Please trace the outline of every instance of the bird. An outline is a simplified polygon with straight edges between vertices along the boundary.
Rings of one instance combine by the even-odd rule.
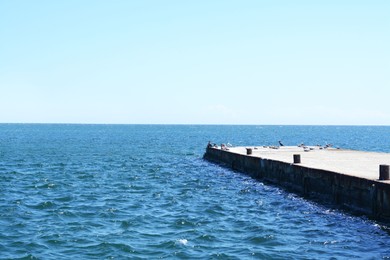
[[[280,146],[284,146],[282,142],[280,140],[278,141]]]

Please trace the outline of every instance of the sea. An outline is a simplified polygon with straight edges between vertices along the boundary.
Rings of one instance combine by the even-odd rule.
[[[388,227],[378,222],[317,201],[311,201],[272,185],[253,179],[246,175],[204,160],[203,155],[208,142],[230,144],[234,146],[277,145],[280,139],[285,145],[305,144],[310,145],[331,144],[335,147],[378,152],[390,152],[390,126],[319,126],[215,125],[93,125],[71,124],[0,124],[0,259],[390,259],[390,233]]]

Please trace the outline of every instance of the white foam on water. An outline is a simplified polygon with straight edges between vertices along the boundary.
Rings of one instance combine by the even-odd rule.
[[[188,240],[186,239],[180,239],[177,241],[179,244],[186,245],[188,244]]]

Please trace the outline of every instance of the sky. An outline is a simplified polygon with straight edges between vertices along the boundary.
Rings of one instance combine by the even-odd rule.
[[[45,1],[41,0],[0,0],[0,123],[74,123],[131,124],[207,124],[368,125],[390,125],[390,1],[386,0],[305,0],[235,0],[198,0],[194,1],[152,0],[135,1],[123,0],[104,1],[90,0]]]

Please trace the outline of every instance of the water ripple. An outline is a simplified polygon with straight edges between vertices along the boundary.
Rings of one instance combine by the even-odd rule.
[[[262,183],[241,174],[204,161],[202,157],[205,140],[224,138],[228,136],[243,138],[232,143],[249,143],[256,138],[264,143],[271,142],[279,131],[283,134],[300,131],[310,139],[338,138],[332,132],[343,133],[349,129],[319,128],[324,136],[317,134],[316,129],[301,128],[296,131],[275,127],[262,127],[260,133],[256,127],[178,126],[107,126],[47,125],[0,125],[0,259],[63,259],[67,258],[100,259],[124,258],[147,259],[161,258],[206,259],[297,259],[384,258],[390,256],[390,251],[386,245],[390,243],[389,229],[369,220],[325,207],[274,187]],[[365,139],[354,139],[349,147],[362,146]],[[390,132],[386,129],[373,130],[375,135]],[[373,146],[375,150],[387,151],[378,143]],[[192,141],[184,142],[190,137]]]

